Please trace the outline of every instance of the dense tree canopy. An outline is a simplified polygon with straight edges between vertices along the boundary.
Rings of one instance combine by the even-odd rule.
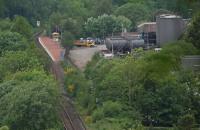
[[[199,32],[200,28],[200,23],[199,25],[200,19],[200,13],[196,14],[193,20],[191,25],[190,26],[186,35],[188,36],[186,36],[188,41],[194,44],[194,46],[195,46],[200,49],[200,39],[199,34],[200,36],[200,30]]]
[[[116,15],[120,15],[125,16],[131,20],[133,24],[133,27],[135,27],[137,23],[143,21],[148,20],[150,15],[149,16],[149,11],[146,5],[140,4],[130,3],[126,3],[128,4],[123,5],[116,10],[115,13]]]
[[[85,24],[85,31],[87,35],[90,35],[94,37],[99,37],[104,38],[109,35],[114,33],[118,33],[122,31],[122,29],[125,29],[130,30],[131,25],[131,21],[127,18],[123,16],[119,16],[117,17],[113,15],[107,15],[103,14],[105,15],[100,16],[97,18],[92,18],[94,17],[89,18]]]
[[[4,118],[0,119],[0,123],[9,125],[11,129],[19,130],[23,129],[38,130],[55,127],[57,123],[57,122],[54,121],[58,118],[53,114],[49,114],[52,113],[56,113],[56,108],[58,91],[57,91],[55,82],[53,80],[43,73],[38,71],[39,72],[35,71],[31,72],[26,72],[18,73],[14,76],[16,76],[16,80],[12,79],[14,81],[7,81],[0,85],[1,94],[0,103],[0,116]]]
[[[163,9],[168,11],[176,13],[174,14],[179,14],[186,18],[190,17],[198,10],[198,6],[200,2],[193,0],[194,1],[186,0],[145,0],[99,0],[101,1],[95,0],[54,0],[34,0],[29,1],[25,0],[22,1],[18,0],[13,1],[7,0],[1,0],[1,4],[0,10],[1,18],[10,17],[8,18],[13,18],[17,15],[23,16],[27,18],[32,25],[36,26],[36,21],[38,20],[42,21],[41,23],[42,27],[50,25],[49,32],[58,25],[56,22],[71,21],[73,21],[73,25],[68,31],[68,28],[62,28],[61,31],[67,31],[71,33],[75,38],[85,35],[81,35],[83,30],[84,24],[89,17],[97,17],[100,15],[107,14],[112,15],[110,14],[122,15],[130,19],[132,23],[132,29],[135,28],[137,23],[143,21],[149,20],[153,20],[153,16],[157,10]],[[51,16],[58,19],[48,21],[50,15]],[[72,33],[70,29],[78,31],[76,33]],[[60,18],[58,14],[62,14]]]
[[[12,32],[7,31],[3,32],[0,32],[0,55],[6,51],[12,51],[23,50],[27,48],[28,44],[25,38],[21,35],[15,32]]]
[[[32,27],[25,18],[20,16],[16,16],[13,20],[8,19],[0,20],[1,25],[0,28],[1,32],[0,33],[0,126],[6,126],[0,128],[0,129],[4,130],[8,130],[9,127],[12,130],[32,130],[45,130],[53,128],[58,129],[60,128],[60,121],[58,117],[58,106],[59,94],[57,88],[57,84],[54,80],[53,77],[48,74],[47,69],[44,69],[48,62],[44,57],[40,50],[36,48],[32,39],[33,32]]]
[[[93,82],[92,86],[94,87],[91,91],[91,98],[98,99],[97,106],[92,114],[93,119],[94,118],[95,122],[106,118],[103,104],[108,101],[117,102],[125,108],[127,108],[125,113],[126,117],[132,120],[139,120],[146,126],[172,126],[177,123],[180,118],[185,115],[190,114],[194,115],[194,117],[199,123],[199,109],[196,107],[200,105],[198,102],[199,96],[199,84],[197,79],[199,79],[199,75],[191,72],[187,72],[183,71],[180,62],[180,57],[184,55],[191,54],[198,54],[198,50],[191,44],[183,41],[178,41],[180,42],[173,43],[165,47],[161,52],[157,53],[152,51],[146,52],[140,51],[136,51],[131,55],[124,59],[115,59],[110,61],[99,59],[96,56],[93,60],[88,66],[85,72],[87,78],[92,80]],[[128,113],[137,113],[138,111],[140,119],[136,118],[134,114],[130,115]],[[83,98],[81,100],[77,98],[81,103],[88,98],[84,98],[84,94],[80,93]],[[90,105],[94,103],[90,101],[88,105],[90,112]],[[114,117],[117,118],[117,113]],[[80,92],[83,92],[82,88]],[[117,107],[120,109],[120,106]],[[87,88],[85,91],[87,92]]]

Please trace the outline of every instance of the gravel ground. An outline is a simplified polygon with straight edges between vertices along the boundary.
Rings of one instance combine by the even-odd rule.
[[[106,46],[104,45],[98,45],[96,46],[91,48],[87,47],[74,47],[74,49],[70,50],[69,57],[74,64],[81,70],[83,71],[89,61],[91,60],[95,53],[100,52],[102,50],[106,50]]]

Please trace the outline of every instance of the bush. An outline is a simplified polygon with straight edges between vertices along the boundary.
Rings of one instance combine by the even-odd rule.
[[[2,126],[4,127],[0,127],[0,130],[8,130],[10,129],[6,126]]]
[[[104,114],[103,109],[99,109],[101,108],[97,109],[93,112],[92,117],[92,118],[94,122],[100,120],[104,117]]]
[[[189,114],[188,114],[186,115],[185,115],[181,117],[180,118],[178,121],[178,126],[179,130],[191,130],[193,127],[195,123],[195,119],[193,115]]]
[[[192,23],[188,30],[187,34],[186,39],[187,40],[192,43],[195,44],[193,45],[199,49],[200,49],[200,39],[199,34],[200,36],[200,30],[199,32],[200,28],[200,13],[198,13],[193,19]]]
[[[12,25],[11,31],[17,32],[22,35],[26,37],[28,39],[30,39],[32,37],[33,33],[32,27],[27,20],[27,19],[21,16],[16,16],[13,22],[14,22],[13,27]]]
[[[122,109],[122,105],[121,104],[117,102],[108,101],[104,103],[103,104],[103,111],[106,117],[114,117],[118,115]]]
[[[0,54],[1,56],[3,52],[7,51],[11,51],[24,50],[29,46],[26,45],[29,45],[25,42],[27,42],[25,38],[24,40],[24,37],[18,33],[6,31],[7,32],[0,32]]]

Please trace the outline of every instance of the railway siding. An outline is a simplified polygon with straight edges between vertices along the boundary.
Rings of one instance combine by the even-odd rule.
[[[36,40],[38,47],[42,48],[48,55],[51,60],[50,70],[58,81],[59,81],[60,85],[60,89],[62,96],[62,101],[60,101],[61,107],[60,117],[61,117],[63,124],[63,128],[66,130],[86,130],[86,128],[78,113],[76,111],[71,101],[68,97],[66,92],[64,88],[64,73],[63,69],[60,64],[61,58],[61,54],[64,49],[58,43],[53,41],[51,38],[47,37],[41,37],[35,36],[37,37]]]

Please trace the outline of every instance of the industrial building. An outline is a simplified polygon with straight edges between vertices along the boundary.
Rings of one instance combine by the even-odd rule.
[[[161,47],[165,44],[178,40],[185,30],[187,25],[185,20],[181,17],[176,15],[168,14],[164,14],[156,17],[156,22],[148,22],[138,25],[138,31],[141,35],[142,33],[142,37],[147,45],[158,45],[156,46]]]
[[[132,49],[141,47],[145,49],[147,49],[159,47],[163,47],[164,45],[174,41],[178,40],[185,30],[187,25],[185,21],[182,17],[176,15],[168,14],[164,14],[156,17],[156,22],[146,22],[139,25],[138,26],[137,32],[124,32],[119,36],[113,36],[106,38],[105,42],[106,44],[107,49],[113,52],[120,52],[124,53],[127,52],[131,52]]]
[[[156,35],[157,27],[156,22],[145,22],[147,23],[143,23],[139,25],[138,26],[138,31],[142,36],[142,37],[144,40],[146,45],[151,45],[149,46],[157,44],[156,43]]]

